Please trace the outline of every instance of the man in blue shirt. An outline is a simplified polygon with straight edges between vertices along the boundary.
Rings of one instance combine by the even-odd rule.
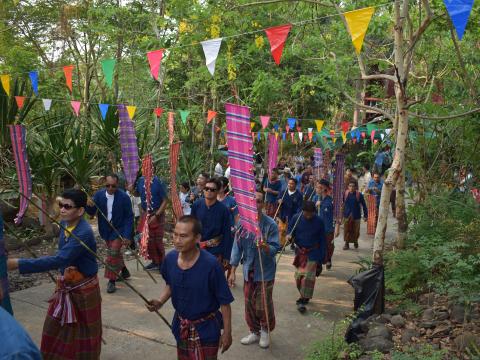
[[[376,200],[377,209],[378,209],[380,204],[381,194],[383,186],[383,181],[381,178],[380,174],[377,172],[375,172],[372,179],[369,181],[367,189],[368,193],[369,193],[375,196]]]
[[[0,347],[0,359],[5,360],[43,360],[40,352],[28,334],[9,313],[0,306],[0,334],[2,334],[2,344]],[[1,299],[1,289],[0,291],[0,301]]]
[[[317,211],[318,216],[322,219],[324,225],[327,248],[325,259],[323,260],[323,264],[326,264],[326,269],[330,270],[332,266],[332,258],[334,250],[334,227],[333,204],[333,199],[331,195],[331,187],[329,181],[322,178],[317,185],[317,195],[315,195],[314,201],[318,210]],[[317,273],[322,272],[317,269]],[[322,265],[319,264],[320,270]]]
[[[135,190],[141,199],[142,215],[137,230],[143,233],[144,226],[148,226],[148,233],[147,258],[152,262],[144,268],[147,270],[160,271],[160,267],[165,255],[165,250],[163,242],[165,221],[165,210],[167,203],[167,194],[165,185],[157,176],[153,176],[150,186],[151,194],[151,203],[147,205],[147,201],[145,185],[145,179],[142,175],[137,181]]]
[[[191,215],[197,218],[202,225],[202,235],[200,243],[200,247],[216,257],[219,262],[223,266],[226,271],[230,269],[229,263],[233,241],[231,230],[230,210],[224,204],[217,200],[217,195],[221,187],[220,181],[215,178],[207,180],[204,190],[204,197],[196,201],[192,207]]]
[[[270,177],[267,180],[263,190],[266,194],[266,212],[268,216],[273,218],[276,214],[278,205],[277,201],[279,198],[279,194],[281,190],[282,184],[278,177],[279,177],[279,173],[277,168],[272,169]]]
[[[174,229],[173,238],[175,249],[168,253],[162,265],[161,272],[166,284],[159,299],[150,300],[147,308],[151,311],[159,310],[171,297],[172,304],[175,310],[172,327],[172,331],[177,342],[177,351],[178,359],[217,359],[219,347],[224,353],[232,344],[231,321],[231,309],[230,305],[234,300],[221,267],[213,256],[206,251],[199,249],[197,245],[201,239],[201,224],[194,216],[186,215],[179,219]]]
[[[123,257],[121,249],[123,243],[127,248],[132,238],[133,228],[133,212],[130,197],[123,190],[119,189],[119,177],[115,174],[111,174],[106,177],[105,184],[105,188],[97,191],[93,197],[93,201],[89,201],[85,211],[91,216],[97,215],[98,223],[98,228],[100,235],[107,245],[107,251],[106,264],[110,266],[105,268],[105,276],[109,281],[107,285],[107,293],[114,293],[116,289],[115,283],[120,272],[124,279],[130,278],[130,274],[124,263]]]
[[[102,333],[101,306],[101,300],[99,284],[97,276],[98,268],[96,257],[96,241],[91,227],[83,217],[87,201],[87,196],[83,191],[72,189],[64,192],[59,203],[60,213],[62,220],[61,224],[66,230],[60,229],[59,251],[54,256],[46,256],[34,259],[8,259],[7,264],[9,271],[18,269],[21,274],[44,272],[50,270],[58,269],[60,273],[54,295],[51,299],[43,329],[41,348],[44,359],[75,359],[79,352],[86,359],[96,359],[100,358]]]
[[[245,318],[250,331],[248,335],[241,339],[242,344],[247,345],[259,342],[260,347],[266,348],[270,345],[269,333],[275,329],[275,319],[273,301],[273,290],[276,268],[276,262],[275,257],[280,248],[278,228],[274,220],[263,213],[264,204],[263,193],[256,192],[256,201],[261,235],[261,239],[255,239],[253,234],[242,236],[233,245],[230,263],[232,267],[232,271],[228,280],[230,287],[234,287],[236,276],[236,270],[241,260],[243,265],[245,309]],[[263,266],[263,277],[262,279],[261,266]]]
[[[317,266],[322,263],[325,256],[326,245],[324,225],[322,220],[316,213],[315,204],[311,201],[307,201],[303,203],[302,212],[293,217],[292,221],[289,225],[289,234],[286,239],[290,241],[293,239],[296,246],[295,253],[294,265],[296,269],[295,273],[295,277],[297,288],[301,297],[297,300],[297,310],[303,314],[306,310],[306,306],[313,295],[316,277]]]
[[[344,193],[343,202],[344,232],[344,240],[345,244],[343,249],[348,251],[350,243],[353,243],[355,248],[358,248],[358,240],[360,232],[361,209],[363,209],[363,213],[364,221],[366,222],[368,218],[368,212],[365,200],[363,194],[357,190],[356,183],[352,180],[348,185],[348,190]]]

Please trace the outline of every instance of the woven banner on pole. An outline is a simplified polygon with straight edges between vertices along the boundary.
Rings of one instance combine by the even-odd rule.
[[[340,219],[343,217],[341,211],[343,200],[344,190],[344,172],[345,154],[337,153],[335,161],[335,170],[333,190],[334,198],[334,219]]]
[[[128,185],[134,185],[139,169],[139,159],[138,152],[136,135],[133,121],[129,117],[127,109],[124,105],[118,105],[119,117],[119,123],[120,143],[122,156],[123,168]]]

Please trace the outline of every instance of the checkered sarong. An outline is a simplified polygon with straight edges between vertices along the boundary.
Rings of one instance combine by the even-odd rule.
[[[115,282],[118,278],[118,274],[125,266],[123,258],[123,254],[121,253],[122,241],[121,239],[115,239],[110,241],[106,241],[107,249],[107,256],[105,261],[108,266],[105,267],[105,273],[104,277]]]
[[[219,343],[213,344],[203,344],[201,343],[199,334],[196,328],[196,325],[215,318],[215,313],[213,313],[201,319],[192,321],[180,318],[180,339],[177,345],[177,352],[178,360],[216,360],[217,358]]]
[[[366,197],[367,208],[368,210],[367,231],[367,235],[374,235],[376,231],[377,217],[377,213],[378,211],[376,203],[376,198],[373,194],[368,194]]]
[[[261,329],[273,331],[275,327],[275,317],[273,301],[273,292],[274,280],[269,281],[265,281],[265,293],[267,309],[265,309],[263,295],[262,282],[255,282],[253,279],[253,271],[249,271],[249,280],[244,282],[245,317],[248,326],[251,332],[258,333]],[[268,313],[268,324],[267,321],[267,311]]]
[[[305,265],[297,267],[294,276],[296,283],[297,288],[300,294],[300,297],[306,299],[312,299],[315,285],[316,277],[317,261],[307,261]]]

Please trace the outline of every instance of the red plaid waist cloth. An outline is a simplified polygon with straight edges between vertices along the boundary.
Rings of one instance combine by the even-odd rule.
[[[320,247],[318,244],[313,247],[309,248],[299,247],[297,247],[295,257],[293,263],[294,266],[298,268],[303,268],[307,265],[308,259],[308,255],[311,251]]]

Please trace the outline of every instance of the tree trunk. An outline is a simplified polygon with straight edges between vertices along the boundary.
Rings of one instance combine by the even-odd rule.
[[[398,248],[403,249],[405,246],[405,241],[407,234],[408,226],[406,210],[405,197],[405,167],[402,167],[402,170],[396,186],[397,191],[396,206],[396,216],[398,221],[397,238],[396,244]]]
[[[47,213],[51,216],[54,216],[54,209],[55,197],[52,197],[48,196],[45,198],[46,204],[46,209]],[[49,237],[54,237],[53,222],[49,219],[51,218],[46,217],[45,220],[44,230]]]

